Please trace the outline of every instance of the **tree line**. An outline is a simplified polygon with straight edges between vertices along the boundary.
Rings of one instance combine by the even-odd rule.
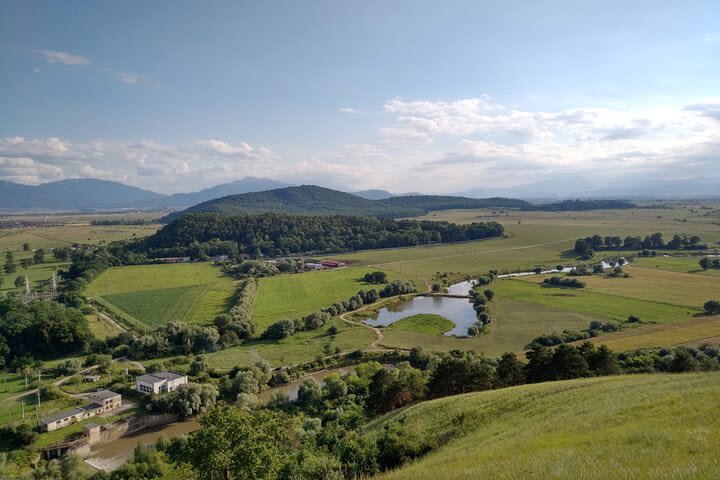
[[[644,237],[638,236],[625,236],[624,239],[619,236],[607,236],[595,235],[576,239],[574,247],[574,251],[579,255],[592,257],[593,251],[626,250],[680,250],[701,249],[706,247],[700,243],[701,239],[696,235],[683,235],[675,234],[671,240],[665,243],[662,233],[656,232]]]
[[[503,226],[495,222],[484,222],[462,225],[446,222],[403,220],[383,220],[371,217],[345,216],[310,216],[269,213],[260,215],[246,215],[226,217],[215,214],[186,214],[166,226],[155,234],[127,245],[128,251],[145,253],[149,257],[196,255],[199,248],[209,255],[217,255],[282,256],[308,252],[319,252],[332,253],[357,250],[396,247],[435,243],[447,243],[501,236],[504,232]]]

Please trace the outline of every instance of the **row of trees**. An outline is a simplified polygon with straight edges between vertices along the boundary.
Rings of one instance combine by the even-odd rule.
[[[554,276],[543,279],[543,285],[560,287],[569,288],[584,288],[586,285],[586,283],[576,278],[563,277],[559,276]]]
[[[482,332],[485,327],[491,323],[491,319],[489,315],[487,306],[486,304],[494,298],[494,291],[491,289],[486,289],[481,292],[479,284],[469,290],[470,301],[476,314],[476,322],[468,328],[467,336],[471,337],[476,336]]]
[[[643,237],[637,236],[627,236],[622,239],[618,236],[607,236],[595,235],[577,239],[574,248],[575,252],[580,255],[586,256],[594,251],[609,250],[649,250],[653,249],[678,250],[694,249],[705,248],[700,244],[701,238],[696,235],[680,235],[676,234],[669,242],[665,243],[661,232],[657,232]]]
[[[456,242],[501,236],[504,231],[503,226],[495,222],[486,222],[461,225],[445,222],[402,220],[382,220],[370,217],[332,216],[309,216],[268,213],[260,215],[222,216],[215,214],[186,214],[164,227],[155,234],[126,246],[130,251],[147,253],[151,257],[158,257],[187,255],[198,257],[200,248],[205,254],[236,256],[240,253],[255,257],[264,256],[287,256],[294,253],[311,252],[335,252],[416,245],[420,244]]]
[[[375,289],[361,290],[347,300],[339,301],[320,311],[314,312],[305,317],[297,319],[282,319],[270,325],[262,335],[265,339],[279,339],[286,338],[300,331],[319,329],[327,323],[330,318],[345,312],[355,311],[364,305],[371,304],[382,298],[417,292],[414,282],[392,281],[379,291]]]

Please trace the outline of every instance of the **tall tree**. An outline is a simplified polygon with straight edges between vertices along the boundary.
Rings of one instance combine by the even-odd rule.
[[[181,460],[191,465],[200,478],[212,480],[249,479],[266,479],[277,478],[280,471],[286,463],[288,451],[294,438],[293,428],[289,420],[284,414],[263,409],[252,411],[242,410],[225,404],[221,404],[200,417],[199,421],[202,426],[200,430],[190,433],[187,446],[182,452]]]

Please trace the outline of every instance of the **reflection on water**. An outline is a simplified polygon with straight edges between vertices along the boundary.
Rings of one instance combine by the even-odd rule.
[[[364,322],[373,326],[388,326],[403,318],[418,314],[433,314],[440,315],[450,320],[455,324],[454,328],[443,334],[447,336],[465,336],[469,327],[476,322],[476,314],[470,302],[465,298],[432,297],[418,296],[382,309],[377,313],[369,316]]]
[[[135,434],[123,437],[103,445],[92,448],[91,452],[86,462],[95,468],[107,471],[112,471],[122,466],[131,455],[138,442],[147,445],[154,445],[159,437],[164,434],[169,437],[188,433],[199,429],[201,425],[194,419],[186,421],[176,422],[144,430]]]

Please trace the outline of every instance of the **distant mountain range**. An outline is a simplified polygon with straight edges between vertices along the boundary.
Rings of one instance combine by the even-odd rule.
[[[354,198],[353,202],[342,201],[337,208],[323,207],[321,198],[305,198],[316,212],[351,210],[358,214],[374,212],[380,216],[405,209],[409,211],[455,208],[506,207],[525,208],[522,200],[507,201],[511,198],[544,200],[569,199],[650,199],[708,197],[720,197],[720,181],[711,175],[704,178],[635,184],[630,180],[619,182],[604,190],[599,190],[590,182],[581,178],[570,178],[561,182],[539,182],[519,187],[497,188],[479,188],[447,196],[412,193],[394,194],[385,190],[375,189],[346,193]],[[61,212],[91,210],[137,209],[163,209],[178,210],[230,196],[288,188],[288,184],[267,178],[245,177],[245,178],[194,192],[166,195],[112,181],[93,179],[70,179],[33,186],[0,180],[0,212]],[[265,195],[263,201],[259,198],[242,200],[238,211],[265,209],[272,211],[288,211],[290,201]],[[361,206],[360,200],[386,203]],[[218,204],[229,204],[227,199],[212,207],[223,210]],[[333,197],[329,202],[342,199]],[[470,202],[479,199],[484,203]]]
[[[265,178],[250,177],[246,177],[242,179],[204,189],[197,192],[172,194],[163,198],[161,204],[166,207],[187,207],[217,198],[233,195],[270,190],[290,186],[288,184]]]
[[[94,179],[68,179],[34,186],[23,185],[11,182],[0,181],[0,210],[21,210],[25,211],[40,210],[68,211],[90,209],[145,208],[159,206],[159,201],[165,196],[154,192],[116,182]]]
[[[70,179],[33,186],[4,181],[0,181],[0,211],[67,211],[124,209],[128,208],[149,209],[184,208],[209,200],[229,195],[261,191],[289,186],[287,184],[266,178],[246,177],[239,180],[194,192],[165,195],[116,182],[94,179]]]
[[[171,220],[185,213],[215,213],[228,216],[232,215],[253,214],[272,212],[278,213],[316,215],[322,214],[335,215],[368,215],[383,218],[392,218],[418,216],[430,211],[458,208],[506,207],[513,208],[530,208],[531,204],[521,200],[501,198],[483,199],[476,199],[461,197],[424,195],[391,197],[379,200],[370,200],[357,195],[312,185],[304,185],[297,187],[289,187],[260,192],[228,196],[208,201],[169,215],[166,220]]]

